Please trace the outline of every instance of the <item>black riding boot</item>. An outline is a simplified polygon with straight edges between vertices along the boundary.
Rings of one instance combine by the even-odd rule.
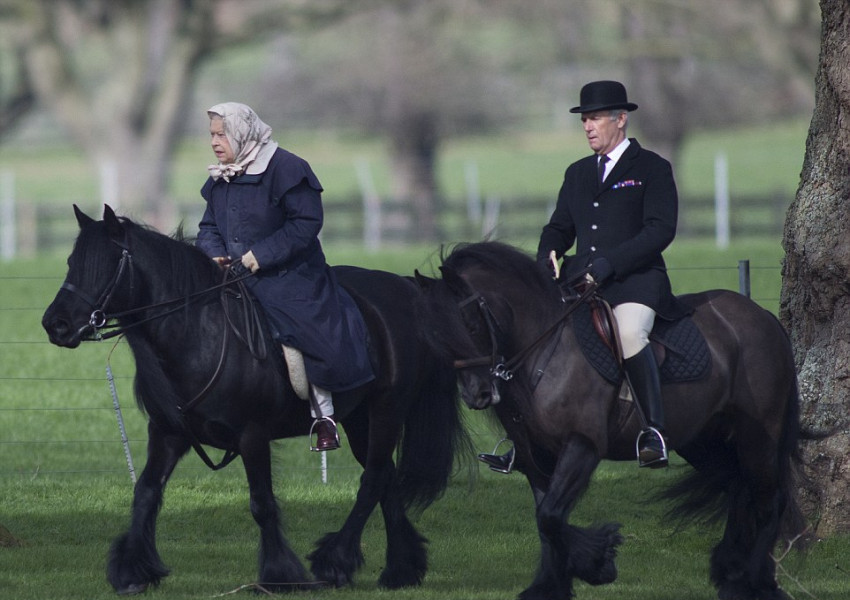
[[[625,371],[634,394],[644,416],[647,426],[638,437],[637,446],[640,466],[656,468],[667,466],[667,450],[664,438],[664,419],[659,372],[657,362],[651,347],[647,346],[636,355],[624,361]]]
[[[507,474],[511,473],[513,468],[515,457],[515,448],[511,447],[506,453],[500,455],[493,453],[482,453],[478,454],[478,459],[488,465],[491,470],[502,473]]]
[[[488,465],[491,470],[509,475],[512,472],[516,456],[515,447],[513,443],[509,438],[505,437],[500,440],[495,446],[492,453],[482,453],[478,454],[478,459]],[[504,443],[510,444],[509,450],[503,454],[496,453]]]

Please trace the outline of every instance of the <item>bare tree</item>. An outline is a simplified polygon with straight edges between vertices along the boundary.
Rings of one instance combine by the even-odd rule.
[[[266,81],[270,96],[289,93],[292,103],[310,107],[312,121],[379,133],[386,138],[390,164],[391,196],[412,208],[410,230],[414,238],[429,240],[439,239],[437,218],[441,195],[436,179],[438,156],[447,137],[493,129],[494,125],[514,123],[521,112],[518,100],[522,100],[518,75],[528,55],[525,48],[505,46],[488,38],[501,18],[505,25],[505,13],[480,0],[412,0],[387,4],[370,11],[362,11],[320,35],[298,40],[295,45],[301,52],[300,69]],[[518,40],[527,42],[531,30],[514,28]],[[499,34],[510,37],[513,24],[508,22]],[[534,87],[527,85],[526,96],[534,94]],[[533,70],[539,74],[539,62]]]
[[[435,220],[440,198],[435,171],[441,144],[451,135],[478,127],[493,129],[519,121],[545,93],[552,108],[577,100],[579,86],[591,78],[622,78],[641,107],[635,126],[652,147],[675,162],[685,138],[696,129],[799,113],[812,105],[810,85],[817,48],[804,42],[817,35],[811,0],[719,0],[715,3],[671,0],[638,0],[626,4],[600,0],[576,0],[568,5],[556,0],[542,0],[531,4],[497,0],[487,1],[409,0],[355,15],[318,40],[307,41],[310,55],[300,64],[313,66],[310,75],[329,73],[333,76],[296,83],[276,81],[269,87],[296,90],[310,100],[310,108],[324,107],[324,119],[342,114],[345,124],[383,133],[388,141],[394,196],[414,207],[416,234],[429,240],[439,236]]]
[[[36,103],[36,98],[31,81],[27,73],[19,68],[22,63],[22,48],[10,47],[4,64],[0,65],[0,140],[25,118],[34,108]],[[0,36],[4,36],[3,28],[0,28]]]
[[[847,491],[850,487],[850,237],[847,232],[850,227],[850,47],[847,43],[847,33],[850,29],[850,5],[844,0],[821,0],[822,27],[820,60],[815,80],[816,103],[808,135],[800,185],[787,217],[784,236],[785,258],[781,299],[781,318],[790,331],[796,354],[802,400],[802,414],[805,425],[818,430],[839,429],[828,439],[805,444],[805,459],[812,469],[814,486],[808,491],[813,514],[820,515],[819,532],[850,531],[850,505],[847,501]]]
[[[353,3],[341,0],[185,0],[1,0],[0,15],[13,38],[5,43],[19,50],[21,90],[29,91],[41,105],[48,109],[99,169],[110,168],[124,209],[137,210],[150,222],[162,225],[170,222],[169,214],[174,207],[167,195],[170,167],[176,142],[182,131],[179,124],[200,65],[215,52],[226,47],[257,40],[261,35],[296,27],[308,27],[340,18]]]
[[[816,4],[810,0],[717,0],[713,2],[682,2],[666,0],[642,0],[621,5],[622,43],[616,51],[626,58],[628,87],[640,104],[639,128],[655,149],[675,162],[684,141],[695,129],[731,125],[749,120],[755,121],[797,114],[808,109],[812,100],[810,81],[815,69],[819,23]]]
[[[392,163],[392,195],[414,207],[416,234],[425,239],[437,238],[436,219],[440,196],[435,177],[440,148],[447,136],[515,123],[545,96],[551,106],[573,102],[585,77],[622,77],[642,109],[635,125],[652,146],[673,159],[684,137],[695,128],[799,110],[808,97],[787,69],[804,69],[811,52],[806,43],[813,26],[811,0],[718,0],[714,2],[659,0],[637,0],[627,6],[606,0],[576,0],[567,6],[560,0],[519,3],[509,0],[167,0],[0,0],[0,20],[5,27],[0,44],[16,68],[0,70],[0,104],[8,107],[0,121],[0,136],[34,102],[50,111],[97,168],[111,167],[124,206],[156,224],[170,221],[152,219],[174,206],[167,195],[172,158],[182,119],[199,67],[222,50],[288,32],[305,32],[293,52],[305,68],[282,86],[265,71],[260,75],[279,104],[282,92],[305,99],[314,120],[322,107],[321,118],[385,134]],[[342,24],[323,35],[316,29],[331,23]]]

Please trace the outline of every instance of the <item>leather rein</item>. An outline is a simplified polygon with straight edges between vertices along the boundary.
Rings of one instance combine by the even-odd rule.
[[[485,297],[479,291],[475,291],[468,297],[458,303],[460,309],[472,303],[476,303],[481,313],[489,334],[491,351],[489,355],[483,355],[471,358],[455,360],[453,364],[456,370],[485,366],[489,365],[489,372],[494,381],[494,389],[496,379],[507,381],[511,380],[517,367],[543,342],[549,338],[571,314],[594,295],[598,288],[598,284],[592,280],[583,284],[583,289],[566,309],[563,314],[530,343],[509,359],[499,354],[497,341],[499,329],[497,320]],[[562,296],[562,302],[566,302],[567,298]]]
[[[124,334],[128,329],[159,319],[183,309],[190,303],[214,291],[220,291],[220,299],[228,326],[224,328],[219,359],[215,370],[205,386],[188,402],[177,406],[194,449],[205,464],[212,470],[222,469],[239,456],[239,451],[227,449],[223,457],[217,464],[209,457],[188,422],[188,413],[199,405],[209,394],[217,382],[223,370],[227,353],[231,331],[246,345],[253,356],[259,360],[266,359],[267,349],[261,338],[261,325],[256,307],[244,285],[244,280],[254,275],[239,263],[225,269],[221,283],[185,296],[114,313],[108,313],[107,309],[114,294],[126,274],[130,273],[130,295],[133,295],[133,259],[128,247],[119,243],[122,249],[122,256],[110,281],[96,301],[85,291],[66,281],[59,287],[68,291],[85,301],[93,309],[88,322],[77,331],[84,340],[91,341],[107,339]],[[248,330],[244,335],[233,321],[226,305],[228,292],[242,300],[242,312],[245,325]],[[117,319],[158,308],[167,308],[161,312],[124,326],[108,323]],[[104,329],[112,329],[104,334],[100,331]],[[234,292],[232,287],[235,283],[238,291]]]

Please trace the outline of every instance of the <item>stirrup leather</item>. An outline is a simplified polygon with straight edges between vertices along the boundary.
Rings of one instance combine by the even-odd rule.
[[[663,466],[667,464],[668,460],[668,451],[666,441],[664,437],[658,429],[649,425],[647,428],[643,429],[637,437],[635,444],[636,454],[640,467],[646,467]],[[641,445],[645,437],[654,434],[661,443],[661,457],[645,462],[641,459],[640,453]]]
[[[313,441],[315,430],[319,423],[323,421],[327,421],[333,425],[334,429],[337,446],[340,446],[340,438],[337,423],[329,417],[324,416],[322,417],[315,418],[311,426],[309,434],[310,446],[310,450],[314,452],[318,452],[323,451],[318,448],[318,434],[316,434],[316,444]]]

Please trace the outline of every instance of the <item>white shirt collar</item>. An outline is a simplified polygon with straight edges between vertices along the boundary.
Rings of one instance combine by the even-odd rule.
[[[609,169],[615,164],[623,154],[627,148],[630,144],[630,140],[626,138],[619,144],[610,152],[607,155],[609,159],[608,165]]]
[[[630,140],[626,138],[616,146],[611,152],[607,153],[609,159],[605,167],[605,173],[602,181],[606,178],[630,144]]]

